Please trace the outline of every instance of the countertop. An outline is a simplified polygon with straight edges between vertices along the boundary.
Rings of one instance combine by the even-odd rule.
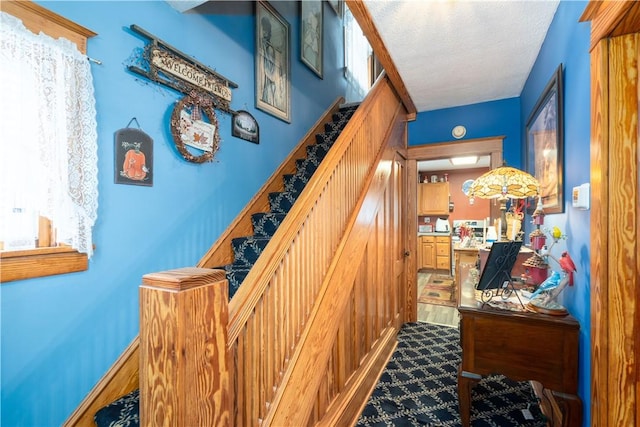
[[[447,237],[451,236],[451,232],[418,232],[418,237],[423,236],[436,236]]]

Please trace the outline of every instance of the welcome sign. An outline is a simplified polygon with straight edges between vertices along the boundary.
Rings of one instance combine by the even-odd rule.
[[[169,52],[158,48],[152,48],[150,51],[150,63],[163,71],[185,80],[194,85],[204,90],[231,103],[232,94],[230,89],[220,82],[216,81],[215,77],[199,70],[190,64],[173,55]]]
[[[153,81],[172,88],[185,94],[189,94],[195,90],[211,100],[213,107],[231,114],[236,114],[230,106],[232,95],[231,89],[239,86],[201,63],[151,34],[134,24],[130,26],[131,30],[147,38],[152,41],[145,48],[143,67],[149,69],[144,69],[136,65],[129,65],[128,69]]]

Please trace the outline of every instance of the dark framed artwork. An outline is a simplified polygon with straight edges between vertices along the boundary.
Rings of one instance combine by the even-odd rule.
[[[152,138],[140,129],[130,128],[126,127],[115,132],[115,183],[132,185],[149,186],[153,186],[153,142]]]
[[[240,110],[233,116],[232,125],[232,136],[240,138],[259,145],[259,125],[253,116],[245,110]]]
[[[323,77],[323,5],[321,0],[309,0],[300,2],[301,14],[301,61],[305,64],[321,78]]]
[[[540,194],[545,214],[564,213],[563,176],[563,79],[562,64],[560,64],[544,89],[526,123],[526,140],[527,170],[540,182]]]
[[[290,26],[279,13],[266,2],[258,1],[256,5],[256,55],[255,59],[256,79],[256,107],[286,122],[290,122]]]

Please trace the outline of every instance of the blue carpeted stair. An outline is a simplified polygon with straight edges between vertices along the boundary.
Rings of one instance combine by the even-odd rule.
[[[357,105],[343,107],[333,115],[332,122],[326,124],[324,132],[316,135],[316,143],[307,147],[307,157],[296,160],[296,173],[283,175],[284,191],[269,193],[270,212],[253,213],[252,218],[254,233],[250,236],[236,238],[232,240],[234,255],[233,263],[219,267],[225,270],[229,284],[229,296],[233,296],[283,220],[303,190],[313,174],[355,111]]]
[[[332,117],[332,122],[326,124],[324,132],[316,135],[316,143],[307,147],[307,157],[296,160],[296,173],[284,175],[284,191],[269,194],[270,212],[261,212],[252,214],[252,221],[254,232],[251,236],[240,237],[232,239],[232,246],[234,254],[234,261],[230,264],[217,268],[226,270],[226,275],[229,282],[229,298],[233,296],[289,211],[319,165],[357,108],[357,105],[348,105],[340,108]],[[135,390],[99,410],[95,415],[94,419],[98,427],[104,427],[118,425],[134,427],[139,425],[139,391]]]

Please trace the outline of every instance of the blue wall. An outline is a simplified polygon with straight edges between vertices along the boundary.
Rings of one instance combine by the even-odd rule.
[[[9,283],[1,285],[2,426],[59,426],[138,333],[138,287],[144,273],[195,265],[206,251],[336,97],[346,94],[346,83],[343,77],[342,32],[338,18],[325,1],[324,81],[299,61],[299,2],[270,2],[291,25],[291,125],[254,108],[254,2],[213,2],[216,13],[204,16],[192,13],[181,14],[162,1],[119,1],[115,2],[39,1],[42,5],[98,33],[88,44],[88,55],[102,61],[104,65],[92,65],[98,114],[99,160],[99,216],[93,232],[96,251],[86,272]],[[125,70],[136,50],[144,47],[146,41],[128,28],[134,23],[240,85],[233,92],[232,108],[248,110],[260,123],[260,145],[232,137],[230,117],[218,111],[222,145],[213,162],[199,165],[186,162],[175,150],[168,124],[173,105],[182,95]],[[154,187],[114,185],[114,132],[127,126],[133,116],[154,141]]]
[[[590,330],[590,211],[574,209],[571,205],[571,191],[573,187],[590,182],[590,58],[589,54],[590,34],[590,24],[577,22],[588,2],[561,1],[542,48],[521,94],[521,119],[524,124],[556,68],[562,63],[564,72],[564,175],[563,190],[565,202],[563,214],[546,215],[545,227],[559,226],[568,239],[555,246],[553,252],[557,257],[565,248],[574,260],[578,271],[574,278],[575,286],[566,288],[561,295],[564,304],[581,325],[580,341],[579,394],[584,403],[584,426],[590,425],[590,383],[591,379]],[[552,264],[552,268],[559,270],[558,266]]]
[[[580,339],[579,394],[584,404],[584,426],[590,425],[590,365],[590,212],[571,208],[571,191],[573,187],[590,181],[590,64],[589,49],[590,24],[577,22],[588,3],[584,1],[561,1],[538,56],[519,98],[515,98],[472,105],[419,113],[415,122],[409,123],[409,146],[452,141],[451,129],[459,123],[467,127],[467,133],[462,140],[501,135],[505,135],[504,156],[509,165],[523,168],[525,132],[525,124],[540,95],[559,64],[563,63],[564,75],[564,213],[545,216],[545,228],[557,226],[568,236],[553,248],[553,253],[556,257],[564,250],[568,251],[576,264],[578,271],[574,278],[575,286],[566,288],[562,295],[563,303],[581,325]],[[560,270],[558,266],[552,264],[552,269]],[[532,228],[528,223],[527,234]]]
[[[521,167],[521,133],[520,98],[511,98],[496,101],[418,113],[415,121],[408,124],[409,133],[408,146],[454,141],[451,131],[457,125],[464,125],[467,130],[466,134],[460,141],[487,137],[504,136],[503,156],[508,165],[514,167]]]

